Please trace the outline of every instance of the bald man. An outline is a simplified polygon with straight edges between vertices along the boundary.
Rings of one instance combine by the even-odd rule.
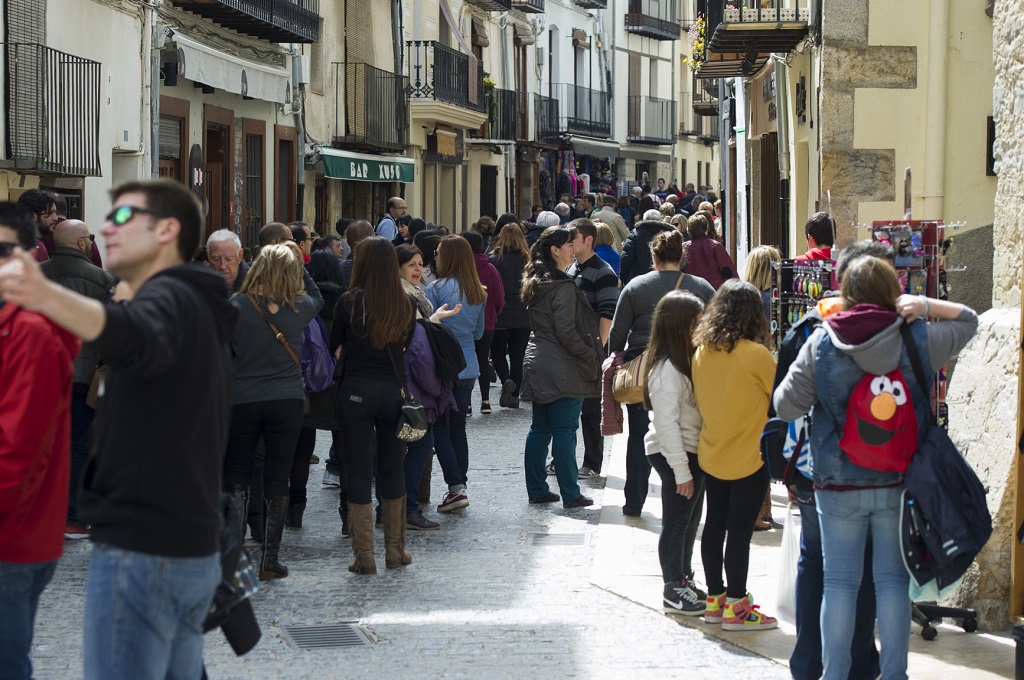
[[[91,262],[92,244],[89,228],[81,220],[65,220],[56,225],[52,234],[55,248],[49,259],[41,264],[42,271],[47,278],[69,289],[96,300],[108,301],[113,297],[116,279],[111,275]],[[78,520],[77,494],[85,464],[89,454],[89,432],[96,412],[86,402],[88,391],[98,364],[98,358],[91,345],[84,343],[73,365],[73,383],[71,407],[71,465],[65,535],[69,540],[89,537],[89,529]]]
[[[392,242],[398,234],[398,220],[407,213],[407,206],[404,199],[396,196],[389,199],[386,208],[386,213],[378,224],[375,230],[377,235],[381,236]]]

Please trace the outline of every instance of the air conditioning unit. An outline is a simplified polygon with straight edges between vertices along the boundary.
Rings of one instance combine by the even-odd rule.
[[[573,29],[572,34],[572,42],[573,46],[585,49],[590,49],[590,41],[584,29]]]

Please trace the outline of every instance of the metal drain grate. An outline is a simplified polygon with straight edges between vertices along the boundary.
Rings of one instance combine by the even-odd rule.
[[[588,538],[586,533],[530,533],[528,539],[528,545],[540,547],[557,546],[582,546],[587,545]]]
[[[340,624],[286,626],[282,629],[284,637],[294,648],[302,650],[368,646],[377,643],[369,632],[354,622],[344,622]]]

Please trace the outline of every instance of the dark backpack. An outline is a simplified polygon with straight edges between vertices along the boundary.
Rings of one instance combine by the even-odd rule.
[[[436,362],[438,378],[444,382],[454,383],[458,381],[459,375],[467,366],[466,358],[458,341],[450,330],[439,323],[433,323],[427,319],[419,319],[418,321],[425,329],[427,338]]]

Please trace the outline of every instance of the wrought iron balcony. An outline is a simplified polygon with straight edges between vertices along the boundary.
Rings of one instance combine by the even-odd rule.
[[[517,122],[517,92],[510,90],[491,88],[485,93],[487,120],[479,131],[474,131],[471,136],[489,140],[516,140]]]
[[[409,101],[432,100],[451,104],[482,113],[485,106],[485,95],[483,81],[483,64],[478,62],[474,73],[470,73],[470,61],[469,56],[434,41],[406,41],[408,82],[407,92]]]
[[[559,131],[564,134],[574,134],[606,138],[611,136],[611,98],[610,93],[570,84],[553,84],[552,93],[559,102]]]
[[[767,55],[771,53],[787,53],[795,49],[809,33],[809,0],[796,0],[773,0],[769,3],[763,3],[758,0],[704,0],[706,5],[708,52],[726,55],[737,55],[750,63],[759,55]]]
[[[534,93],[535,140],[540,143],[556,145],[560,143],[559,124],[559,101],[555,98]]]
[[[693,111],[699,115],[704,116],[717,116],[719,112],[718,91],[718,79],[699,79],[695,77],[693,80],[693,87],[692,92],[694,93],[692,105]]]
[[[525,13],[545,13],[545,0],[512,0],[512,8],[519,10]]]
[[[0,166],[20,171],[30,171],[79,176],[100,176],[99,138],[101,74],[101,64],[33,43],[5,43],[3,47],[5,58],[5,92],[7,104],[5,127],[7,153]]]
[[[627,101],[627,141],[642,144],[667,145],[674,142],[675,115],[675,102],[671,100],[638,95],[629,95]]]
[[[576,0],[576,4],[585,9],[607,9],[608,4],[607,0]]]
[[[359,62],[337,62],[333,64],[334,72],[335,110],[333,137],[333,144],[340,147],[364,149],[375,151],[403,151],[408,142],[409,125],[406,92],[409,83],[406,77]]]
[[[194,13],[230,29],[272,42],[295,43],[319,43],[319,0],[181,0],[174,2],[176,6]]]
[[[466,0],[466,4],[475,6],[490,12],[502,12],[512,10],[512,0]]]
[[[631,33],[659,40],[676,40],[680,38],[681,29],[677,19],[676,8],[677,3],[673,0],[629,0],[624,27],[625,31]]]

